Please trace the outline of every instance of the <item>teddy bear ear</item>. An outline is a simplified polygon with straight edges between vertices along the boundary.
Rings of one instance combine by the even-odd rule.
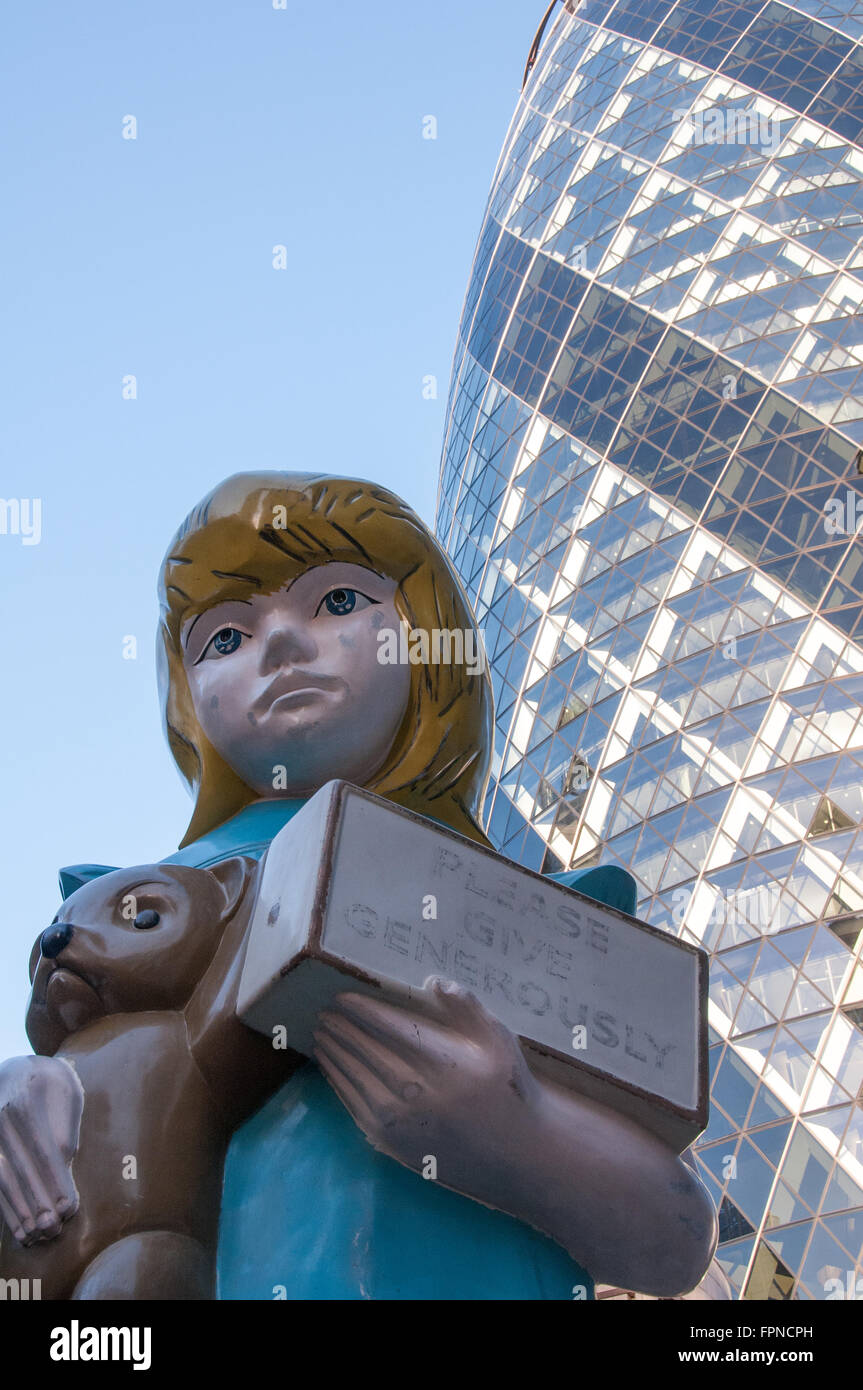
[[[237,909],[250,882],[258,866],[258,861],[247,856],[235,856],[211,866],[207,871],[218,881],[224,895],[225,904],[224,919],[232,916]]]

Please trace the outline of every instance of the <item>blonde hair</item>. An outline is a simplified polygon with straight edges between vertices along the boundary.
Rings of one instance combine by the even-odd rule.
[[[171,543],[159,573],[161,616],[157,653],[164,724],[172,755],[196,802],[182,846],[196,840],[258,798],[209,743],[197,721],[182,659],[181,632],[186,620],[223,601],[276,592],[310,567],[336,561],[367,565],[396,582],[395,609],[410,628],[476,631],[475,616],[447,557],[418,516],[395,495],[366,481],[323,475],[271,472],[236,474],[217,486],[186,518]],[[470,675],[464,663],[454,666],[442,664],[412,665],[407,711],[383,766],[367,783],[369,790],[444,823],[486,845],[479,818],[488,774],[492,743],[492,692],[487,670]]]

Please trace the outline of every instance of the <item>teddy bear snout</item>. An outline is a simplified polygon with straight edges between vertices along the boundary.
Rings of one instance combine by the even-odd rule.
[[[73,926],[68,923],[54,923],[42,933],[40,949],[42,956],[49,959],[55,958],[71,941],[73,933]]]

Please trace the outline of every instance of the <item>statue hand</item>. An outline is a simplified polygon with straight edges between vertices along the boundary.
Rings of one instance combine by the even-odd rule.
[[[354,993],[342,994],[319,1016],[314,1059],[372,1146],[427,1177],[528,1224],[556,1241],[598,1281],[664,1298],[692,1289],[704,1275],[715,1244],[715,1211],[705,1187],[671,1148],[618,1111],[531,1073],[515,1034],[491,1016],[474,996],[455,985],[426,981],[422,1012]]]
[[[372,1145],[416,1171],[425,1170],[430,1156],[436,1160],[432,1175],[446,1186],[506,1209],[512,1187],[531,1166],[531,1148],[537,1140],[536,1114],[540,1085],[529,1069],[516,1036],[488,1012],[473,994],[454,984],[431,978],[423,987],[429,1009],[421,1013],[356,993],[343,993],[320,1015],[315,1032],[315,1061]]]
[[[78,1193],[70,1170],[77,1149],[84,1098],[83,1088],[73,1068],[62,1059],[39,1056],[27,1056],[9,1059],[0,1066],[0,1212],[16,1240],[23,1245],[55,1238],[78,1208]]]

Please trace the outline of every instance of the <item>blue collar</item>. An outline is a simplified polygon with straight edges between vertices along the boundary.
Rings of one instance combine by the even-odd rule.
[[[231,856],[242,854],[260,859],[273,838],[306,803],[306,798],[261,800],[250,804],[235,815],[189,845],[162,860],[162,863],[204,868]]]

